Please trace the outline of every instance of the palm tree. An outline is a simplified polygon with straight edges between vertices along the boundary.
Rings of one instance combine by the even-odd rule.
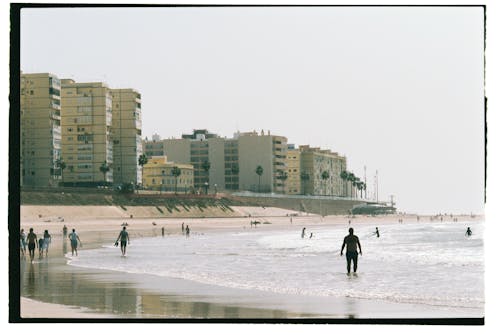
[[[354,176],[353,185],[354,190],[356,199],[358,196],[358,192],[361,180],[360,182],[360,179],[358,177]]]
[[[63,159],[61,158],[56,160],[56,167],[60,169],[61,173],[62,184],[64,187],[64,180],[63,171],[66,167],[67,166]]]
[[[367,186],[365,182],[363,182],[362,185],[365,197],[366,200],[366,190]]]
[[[343,195],[346,196],[345,192],[346,193],[347,193],[345,189],[345,183],[348,177],[348,172],[345,170],[343,170],[340,175],[341,178],[343,182]]]
[[[285,192],[285,183],[288,177],[288,176],[287,172],[283,171],[284,170],[279,170],[279,176],[276,178],[282,181],[283,185],[282,184],[283,192],[284,194]]]
[[[302,182],[302,184],[310,179],[310,176],[307,172],[303,171],[300,174],[300,178]],[[305,189],[304,185],[302,185],[302,189],[304,194],[305,194]]]
[[[328,171],[323,171],[321,174],[321,179],[323,180],[324,184],[323,186],[324,190],[324,195],[326,195],[326,180],[329,179],[330,175]]]
[[[105,160],[100,167],[99,169],[103,174],[103,179],[104,181],[103,183],[105,186],[106,182],[106,174],[110,171],[110,167]]]
[[[263,166],[258,165],[256,168],[255,173],[258,175],[259,179],[258,189],[258,193],[260,193],[260,189],[261,177],[264,171],[262,167]]]
[[[357,182],[357,188],[360,192],[360,198],[362,198],[363,183],[364,182],[361,181]]]
[[[140,165],[142,170],[143,170],[145,164],[146,165],[148,163],[148,159],[146,155],[145,154],[141,154],[138,159],[138,165]],[[143,173],[141,173],[141,182],[143,185]]]
[[[350,193],[352,199],[353,193],[353,186],[354,186],[353,184],[355,180],[356,177],[355,176],[352,172],[348,172],[348,176],[347,179],[350,183],[351,181],[351,191]]]
[[[208,172],[210,169],[211,165],[209,161],[204,161],[202,164],[202,168],[205,172],[206,177],[205,188],[206,194],[208,194],[209,178]]]
[[[174,166],[171,172],[175,179],[175,183],[174,190],[175,194],[177,194],[177,180],[181,173],[181,169],[176,166]]]

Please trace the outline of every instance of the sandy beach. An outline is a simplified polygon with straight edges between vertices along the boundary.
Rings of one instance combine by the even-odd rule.
[[[151,278],[145,286],[137,285],[136,276],[110,271],[85,269],[68,265],[65,255],[71,251],[68,243],[62,234],[63,225],[76,230],[82,242],[81,251],[96,248],[113,243],[126,221],[132,245],[137,238],[161,236],[163,227],[167,244],[169,236],[180,235],[182,223],[189,225],[193,236],[220,231],[244,231],[248,229],[300,231],[301,227],[317,227],[333,225],[365,225],[379,226],[389,222],[418,222],[415,215],[373,216],[333,216],[323,217],[316,215],[274,208],[250,207],[234,207],[235,216],[228,218],[152,218],[148,217],[114,218],[112,208],[93,206],[76,211],[68,207],[22,206],[21,211],[21,227],[27,232],[32,226],[39,237],[46,228],[52,236],[48,257],[39,259],[37,251],[34,264],[25,258],[21,258],[21,318],[68,318],[73,319],[98,318],[191,319],[195,318],[240,319],[346,318],[353,314],[360,318],[377,318],[389,314],[394,318],[403,318],[409,315],[428,315],[433,308],[408,304],[384,303],[345,298],[327,302],[335,306],[329,315],[322,314],[320,306],[325,302],[318,299],[312,302],[297,298],[280,301],[275,297],[253,296],[255,292],[246,293],[239,290],[222,289],[184,280]],[[168,287],[169,294],[159,293],[154,287]],[[471,216],[454,216],[458,221],[471,220]],[[419,217],[421,223],[431,222],[431,217]],[[253,220],[260,222],[255,229],[250,227]],[[450,215],[443,220],[453,221]],[[473,220],[483,220],[478,216]]]

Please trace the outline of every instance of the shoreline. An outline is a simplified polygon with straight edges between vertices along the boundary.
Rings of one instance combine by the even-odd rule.
[[[350,219],[353,227],[360,224],[379,225],[390,222],[395,223],[402,217],[404,222],[417,222],[415,216],[396,215],[375,217],[369,216],[333,216],[323,217],[311,214],[307,215],[289,216],[281,210],[270,208],[259,219],[271,224],[261,224],[256,228],[251,228],[249,222],[256,216],[237,218],[172,218],[164,219],[152,218],[76,220],[71,219],[64,222],[45,222],[39,218],[22,222],[21,227],[27,230],[32,226],[38,234],[48,228],[54,242],[50,245],[49,256],[33,266],[38,272],[35,277],[43,270],[47,276],[63,285],[69,276],[74,280],[84,280],[83,287],[91,292],[105,292],[116,289],[116,282],[121,276],[133,278],[133,276],[81,268],[77,269],[67,264],[67,259],[64,255],[64,243],[62,239],[62,227],[65,223],[70,231],[74,227],[82,240],[83,250],[98,248],[105,244],[113,242],[121,229],[121,223],[127,221],[132,244],[135,238],[161,236],[161,227],[165,227],[165,237],[174,234],[181,234],[182,221],[190,226],[193,235],[216,231],[242,231],[246,229],[289,229],[298,231],[303,227],[317,227],[335,225],[347,225]],[[326,315],[311,313],[303,313],[288,306],[281,308],[270,303],[258,303],[252,307],[229,300],[222,297],[190,296],[183,294],[174,294],[185,284],[184,290],[190,291],[197,283],[167,281],[177,289],[172,289],[173,295],[151,291],[146,287],[134,287],[133,280],[125,280],[118,284],[119,288],[130,290],[126,298],[133,301],[132,296],[140,297],[140,303],[145,305],[144,299],[151,305],[163,306],[168,309],[160,313],[144,311],[140,313],[125,313],[107,308],[89,308],[94,301],[85,301],[75,304],[57,301],[51,308],[43,308],[45,316],[32,312],[38,309],[37,303],[47,303],[48,297],[36,296],[41,293],[21,291],[21,317],[74,318],[94,318],[94,313],[102,318],[205,318],[279,318],[322,318]],[[359,317],[382,317],[384,311],[395,311],[400,308],[402,312],[393,314],[394,318],[403,317],[408,313],[414,312],[418,315],[434,308],[397,303],[361,301],[357,299],[335,299],[339,315],[327,315],[326,318],[343,318],[347,315],[342,313],[348,304],[354,303],[362,313]],[[198,311],[190,314],[189,310],[203,305],[209,311],[206,315]],[[458,221],[482,220],[482,217],[460,216]],[[180,314],[175,314],[176,310],[167,310],[176,304],[182,306]],[[132,303],[119,297],[111,296],[119,303]],[[427,217],[420,217],[421,224],[430,223]],[[300,304],[301,300],[308,300],[299,297],[292,304]],[[20,260],[29,268],[29,261]],[[371,309],[381,309],[379,315]]]

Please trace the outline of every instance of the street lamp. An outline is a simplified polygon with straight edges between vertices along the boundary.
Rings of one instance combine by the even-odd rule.
[[[217,184],[214,184],[214,193],[216,196],[217,192]]]
[[[208,189],[209,185],[208,182],[206,182],[204,183],[205,191],[206,195],[208,195]]]

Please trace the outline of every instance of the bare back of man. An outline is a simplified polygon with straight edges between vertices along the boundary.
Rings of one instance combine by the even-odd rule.
[[[358,250],[359,246],[359,254],[363,255],[362,254],[361,245],[357,236],[353,234],[353,228],[349,228],[349,235],[345,236],[342,246],[340,254],[342,257],[344,248],[346,247],[347,274],[350,274],[351,266],[351,261],[353,264],[353,268],[355,274],[357,270]]]

